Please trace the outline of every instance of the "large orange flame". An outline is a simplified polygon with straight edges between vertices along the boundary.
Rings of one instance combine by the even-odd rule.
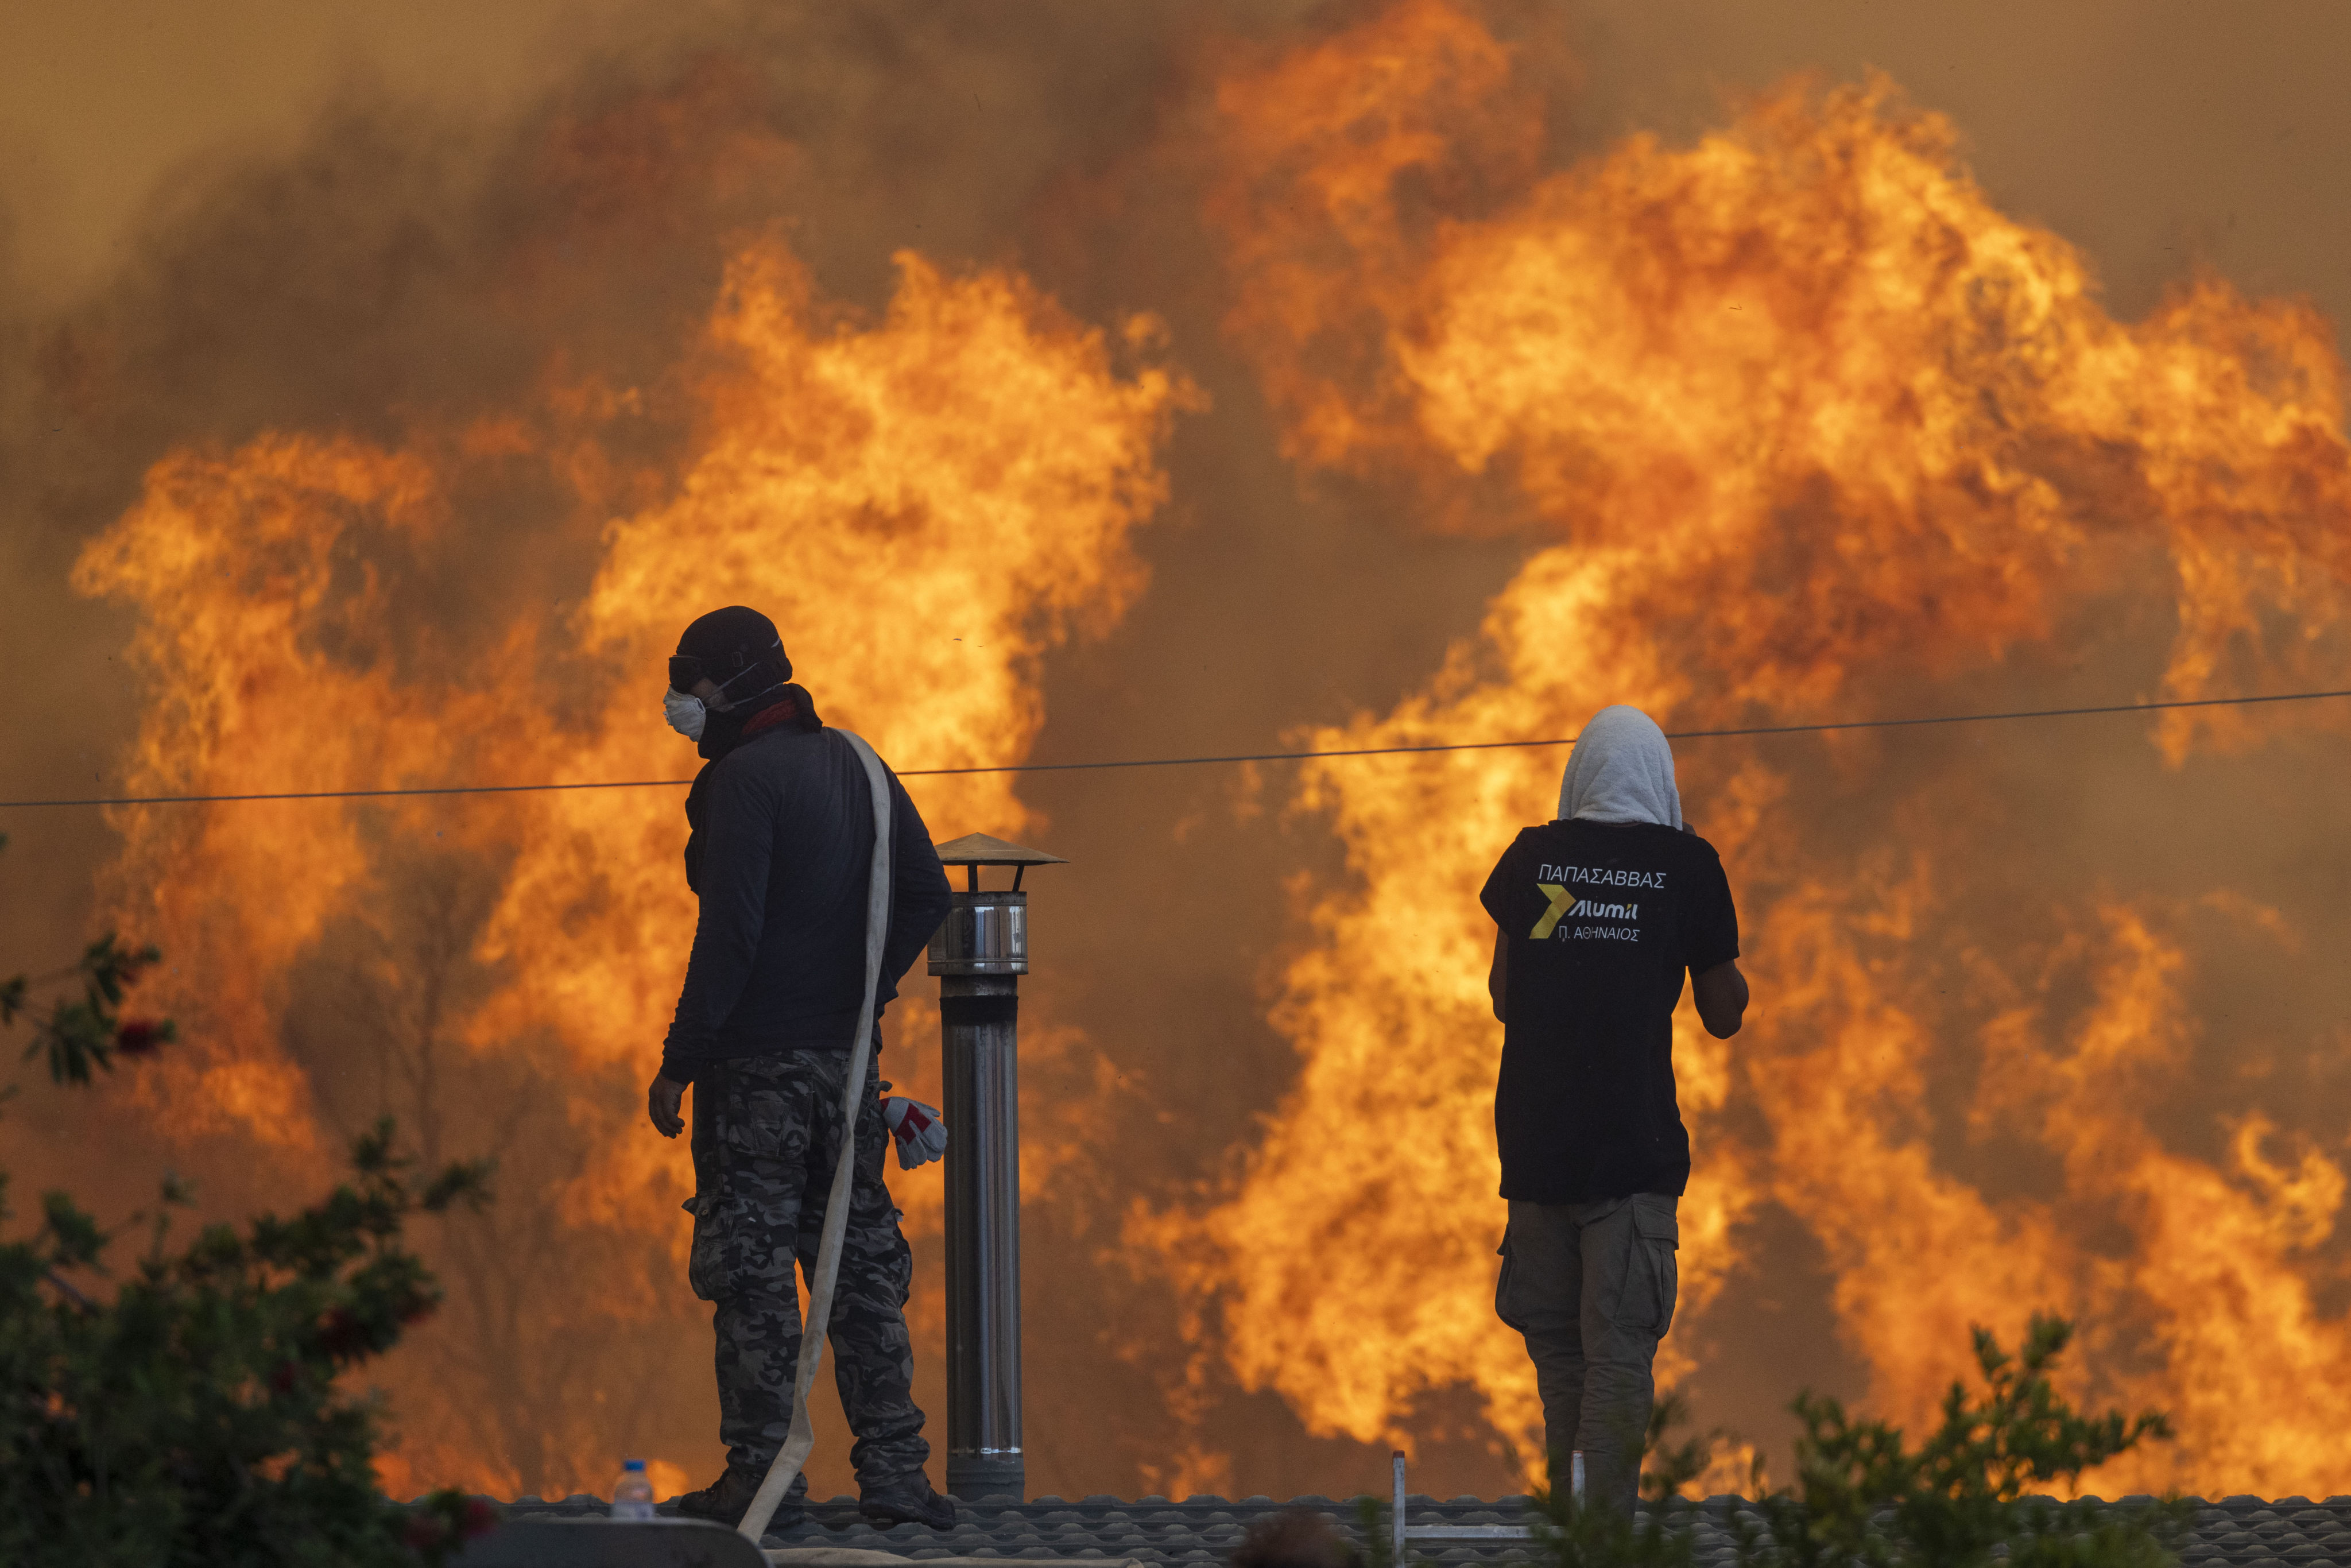
[[[1496,192],[1462,172],[1523,174],[1540,120],[1505,47],[1447,0],[1405,0],[1369,21],[1237,68],[1222,85],[1217,216],[1237,284],[1229,327],[1308,464],[1405,478],[1444,528],[1525,528],[1541,541],[1438,674],[1391,713],[1301,738],[1345,748],[1567,734],[1603,703],[1635,702],[1674,728],[1796,721],[1953,700],[1955,676],[2031,678],[2073,645],[2167,695],[2337,685],[2351,587],[2351,455],[2330,332],[2312,312],[2199,281],[2136,326],[2110,319],[2069,246],[1995,210],[1957,162],[1947,124],[1905,108],[1890,85],[1773,93],[1686,150],[1637,137],[1570,171]],[[2314,1148],[2274,1161],[2261,1121],[2242,1123],[2221,1166],[2166,1147],[2148,1121],[2182,1040],[2180,915],[2044,888],[1990,849],[2032,830],[1948,777],[1896,766],[1889,742],[1686,748],[1685,791],[1741,892],[1756,1017],[1727,1047],[1679,1019],[1676,1052],[1698,1166],[1685,1209],[1685,1312],[1724,1291],[1746,1215],[1775,1200],[1813,1228],[1836,1275],[1835,1311],[1882,1409],[1915,1421],[1950,1377],[1970,1322],[2013,1333],[2036,1308],[2089,1317],[2099,1386],[2173,1409],[2185,1440],[2099,1479],[2320,1494],[2346,1484],[2351,1325],[2319,1312],[2301,1254],[2332,1226],[2343,1174]],[[1313,948],[1288,965],[1275,1017],[1301,1056],[1300,1082],[1225,1203],[1138,1228],[1170,1247],[1242,1383],[1278,1390],[1317,1431],[1408,1442],[1416,1399],[1465,1381],[1526,1459],[1540,1437],[1531,1367],[1489,1306],[1500,1220],[1490,1119],[1499,1036],[1483,989],[1491,936],[1475,893],[1518,826],[1549,816],[1562,754],[1529,750],[1311,765],[1301,792],[1345,842],[1349,874],[1313,890]],[[1937,1152],[1956,1063],[1980,1053],[1973,1113],[2063,1161],[2064,1198],[2006,1196]],[[2124,585],[2152,584],[2176,609],[2155,671],[2099,641],[2096,616]],[[2257,715],[2205,711],[2155,727],[2162,755],[2260,745],[2273,727]],[[1982,894],[2026,889],[2035,918],[1982,915]],[[1734,1096],[1769,1128],[1743,1139],[1723,1115]],[[1856,799],[1901,847],[1867,848]]]
[[[1113,623],[1144,581],[1128,538],[1165,497],[1153,450],[1187,392],[1149,361],[1155,328],[1137,319],[1117,346],[999,271],[954,277],[909,255],[886,317],[862,326],[820,303],[793,256],[767,242],[736,256],[693,374],[700,412],[687,462],[674,478],[628,472],[598,435],[639,393],[561,386],[539,407],[391,450],[353,441],[271,434],[232,451],[179,452],[155,466],[141,501],[83,556],[76,585],[139,608],[137,654],[152,686],[131,777],[135,789],[170,794],[684,777],[696,764],[659,713],[664,657],[690,618],[726,602],[750,602],[772,614],[827,719],[862,732],[900,767],[953,768],[1019,759],[1044,718],[1033,679],[1044,649]],[[150,1083],[157,1113],[175,1134],[232,1132],[311,1155],[322,1147],[307,1079],[278,1045],[287,972],[337,919],[373,920],[402,861],[438,850],[494,868],[496,888],[473,957],[496,981],[444,1029],[476,1052],[535,1051],[572,1118],[615,1135],[632,1121],[624,1083],[650,1069],[682,969],[695,913],[679,869],[682,792],[661,789],[479,797],[455,811],[432,800],[124,810],[118,915],[169,949],[180,976],[160,1000],[189,1022],[187,1052]],[[605,527],[593,587],[569,618],[520,605],[467,651],[396,615],[384,562],[430,563],[459,530],[492,526],[457,500],[473,465],[544,463],[590,509],[651,494]],[[609,1135],[558,1196],[566,1225],[625,1232],[663,1216],[653,1249],[674,1257],[684,1238],[674,1215],[691,1181],[680,1150],[647,1136]],[[484,1455],[451,1406],[483,1395],[422,1385],[404,1391],[405,1473],[516,1488],[510,1456]],[[1020,832],[1029,818],[1005,775],[909,781],[919,806],[941,831]],[[557,1249],[533,1302],[540,1339],[561,1340],[581,1269],[607,1311],[653,1312],[651,1281]],[[535,1467],[532,1484],[600,1485],[613,1432],[582,1432]],[[913,1182],[910,1207],[935,1208],[935,1182]]]

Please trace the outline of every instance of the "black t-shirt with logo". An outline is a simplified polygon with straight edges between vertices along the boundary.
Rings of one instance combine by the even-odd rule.
[[[1505,1198],[1542,1203],[1579,1202],[1643,1192],[1680,1195],[1687,1182],[1690,1150],[1675,1096],[1671,1019],[1687,975],[1738,956],[1737,915],[1719,854],[1703,838],[1663,825],[1567,821],[1525,829],[1500,858],[1480,898],[1508,939],[1504,1045],[1495,1111]]]

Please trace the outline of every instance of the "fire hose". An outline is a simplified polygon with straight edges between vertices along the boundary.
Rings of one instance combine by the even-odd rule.
[[[864,767],[872,795],[874,832],[869,886],[864,989],[841,1103],[842,1138],[826,1210],[795,1377],[793,1410],[789,1434],[738,1526],[738,1531],[755,1546],[813,1448],[814,1436],[809,1394],[821,1364],[853,1183],[857,1118],[863,1106],[890,904],[893,810],[888,774],[870,745],[855,734],[839,729]]]

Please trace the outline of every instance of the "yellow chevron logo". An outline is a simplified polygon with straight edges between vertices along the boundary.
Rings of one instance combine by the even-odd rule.
[[[1542,940],[1551,937],[1558,923],[1570,908],[1571,897],[1567,887],[1561,883],[1543,883],[1538,884],[1549,901],[1549,907],[1534,926],[1531,934],[1532,939]]]

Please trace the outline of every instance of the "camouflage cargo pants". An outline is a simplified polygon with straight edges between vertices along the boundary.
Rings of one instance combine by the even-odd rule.
[[[718,1061],[698,1073],[693,1091],[695,1221],[689,1274],[696,1296],[714,1303],[721,1433],[732,1464],[765,1469],[789,1434],[802,1331],[794,1262],[812,1284],[841,1131],[841,1103],[849,1063],[847,1053],[794,1051]],[[930,1448],[921,1434],[925,1417],[911,1397],[912,1354],[904,1316],[913,1261],[882,1173],[891,1137],[881,1113],[877,1061],[871,1066],[857,1121],[855,1169],[829,1334],[837,1386],[854,1440],[851,1458],[867,1491],[924,1467]]]

